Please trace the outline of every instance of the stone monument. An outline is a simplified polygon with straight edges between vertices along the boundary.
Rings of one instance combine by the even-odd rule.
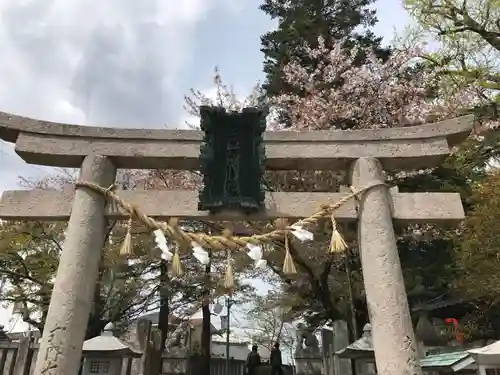
[[[170,374],[185,374],[188,367],[188,363],[190,355],[190,340],[189,336],[190,332],[190,327],[188,322],[182,322],[175,330],[169,338],[166,339],[165,352],[162,359],[162,372]]]
[[[297,327],[297,346],[294,354],[296,366],[296,371],[297,375],[322,375],[323,361],[318,340],[315,334],[315,328],[299,323]]]
[[[172,334],[166,341],[165,350],[169,356],[173,356],[181,358],[187,358],[190,350],[189,335],[190,331],[190,327],[188,322],[183,322],[178,326]]]

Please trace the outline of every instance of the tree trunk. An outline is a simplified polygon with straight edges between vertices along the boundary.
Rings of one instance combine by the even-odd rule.
[[[100,336],[105,327],[108,321],[102,320],[100,315],[91,314],[89,318],[89,321],[87,327],[85,338],[85,340],[88,340],[95,337]]]
[[[211,324],[210,301],[210,289],[211,285],[210,280],[210,263],[205,267],[206,283],[206,288],[203,292],[202,317],[202,336],[201,334],[202,368],[204,369],[204,373],[210,374],[211,356]]]
[[[167,287],[168,277],[168,271],[166,262],[162,262],[160,269],[160,303],[159,318],[158,327],[161,333],[161,337],[160,350],[162,354],[165,349],[165,342],[168,336],[169,324],[169,317],[170,313],[169,306],[169,291]]]
[[[105,326],[107,322],[104,318],[103,307],[103,303],[100,292],[100,284],[101,283],[97,282],[94,289],[94,296],[93,307],[89,317],[85,338],[87,340],[100,335]],[[101,280],[103,273],[102,267],[99,270],[99,280]],[[107,318],[109,319],[109,315]]]

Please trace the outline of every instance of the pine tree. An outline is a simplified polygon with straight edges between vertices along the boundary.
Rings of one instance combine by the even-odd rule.
[[[382,58],[388,58],[390,50],[380,48],[381,38],[375,36],[368,28],[374,25],[377,21],[374,10],[367,8],[374,0],[265,0],[260,9],[279,22],[278,28],[265,34],[261,37],[262,51],[265,55],[264,68],[266,75],[266,81],[263,87],[268,97],[286,93],[293,92],[294,88],[287,85],[282,78],[281,68],[288,63],[291,56],[297,57],[297,47],[305,43],[313,47],[317,45],[318,37],[323,37],[327,45],[341,39],[345,39],[345,47],[349,49],[359,46],[372,48],[377,55]],[[314,69],[316,62],[305,56],[299,56],[303,64]],[[362,62],[364,56],[360,55],[358,61]]]

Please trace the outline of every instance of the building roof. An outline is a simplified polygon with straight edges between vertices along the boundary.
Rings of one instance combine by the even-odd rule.
[[[188,322],[194,326],[202,323],[203,319],[202,318],[202,310],[198,309],[195,313],[191,314],[188,318],[182,318],[172,314],[169,315],[169,324],[174,325],[178,325],[184,322]],[[145,319],[151,321],[153,325],[158,325],[159,321],[159,311],[154,311],[140,316],[138,319]]]
[[[154,311],[156,312],[151,312],[143,315],[138,318],[138,319],[142,319],[149,320],[154,325],[158,325],[159,321],[159,311]],[[179,325],[182,320],[182,319],[170,313],[169,318],[169,324],[177,325],[178,323]]]
[[[229,357],[236,360],[245,361],[247,357],[250,352],[248,345],[240,344],[230,343],[229,350]],[[211,344],[211,349],[213,357],[220,358],[226,358],[226,347],[225,343],[216,342]]]
[[[468,353],[476,355],[485,356],[500,356],[500,341],[497,341],[483,347],[468,350]]]
[[[500,361],[500,341],[496,341],[492,343],[481,348],[469,349],[468,352],[476,362],[480,365],[493,365],[497,366]]]
[[[230,335],[229,340],[230,344],[235,345],[247,346],[250,345],[250,341],[233,336],[235,335]],[[226,339],[225,337],[221,338],[214,337],[212,341],[213,342],[224,344],[226,343]]]
[[[457,296],[453,297],[440,296],[424,303],[417,304],[416,306],[412,308],[412,312],[431,311],[461,304],[467,304],[473,300],[469,298],[465,298]]]
[[[436,354],[432,354],[427,356],[420,361],[422,368],[439,367],[449,367],[454,365],[470,356],[470,354],[466,351],[457,351],[459,352],[442,353]]]

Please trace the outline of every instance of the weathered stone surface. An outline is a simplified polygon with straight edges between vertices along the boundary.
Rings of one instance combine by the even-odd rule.
[[[388,186],[377,186],[363,194],[359,201],[358,241],[368,308],[373,334],[373,343],[378,373],[386,375],[421,375],[417,349],[417,344],[413,330],[402,271],[396,243],[396,239],[392,220],[390,195]],[[358,189],[371,183],[383,182],[383,171],[379,162],[373,158],[360,158],[354,165],[352,173],[352,185]],[[414,206],[414,213],[418,214],[419,206]]]
[[[78,373],[86,329],[94,295],[94,290],[97,277],[98,265],[105,236],[106,224],[104,213],[105,201],[101,195],[86,189],[79,189],[76,193],[68,226],[66,238],[60,260],[49,309],[45,324],[35,368],[34,375],[65,375]],[[115,168],[106,157],[98,156],[88,156],[83,162],[80,173],[80,179],[108,186],[114,182],[115,174]]]
[[[455,193],[395,193],[391,193],[392,217],[396,222],[407,223],[456,223],[464,219],[464,213],[459,194]],[[25,191],[5,191],[0,200],[0,219],[13,220],[23,219],[34,220],[67,220],[70,215],[74,193],[71,188],[63,191],[37,190]],[[136,205],[143,212],[154,218],[163,220],[170,217],[187,218],[194,218],[200,220],[226,220],[235,219],[235,215],[230,213],[215,215],[197,209],[197,192],[182,190],[143,191],[135,190],[133,191],[117,191],[118,195],[127,202]],[[302,218],[307,217],[316,212],[322,204],[336,202],[346,195],[346,193],[282,193],[276,192],[267,195],[266,202],[267,211],[248,216],[248,220],[272,219],[281,217],[294,218]],[[341,222],[356,220],[357,215],[353,199],[339,208],[336,212],[336,218]],[[108,206],[105,214],[111,219],[128,219],[127,215]]]
[[[266,133],[265,140],[272,142],[288,141],[297,142],[324,141],[322,142],[351,140],[357,142],[362,141],[400,139],[420,139],[436,137],[446,137],[452,146],[463,141],[471,130],[474,116],[469,115],[439,122],[410,127],[382,129],[371,129],[352,131],[279,131]],[[95,127],[51,122],[29,118],[8,113],[0,112],[0,138],[10,142],[15,142],[19,133],[24,132],[50,135],[105,138],[130,139],[153,139],[182,141],[187,140],[200,142],[204,134],[199,131],[184,130],[150,129],[138,128],[126,129],[119,126],[109,127]]]
[[[78,167],[86,154],[95,153],[108,155],[119,168],[148,169],[167,169],[194,170],[199,169],[199,142],[183,141],[131,139],[126,140],[66,137],[20,133],[15,150],[28,163],[62,167]],[[354,142],[348,139],[344,142],[340,141],[310,142],[294,142],[266,143],[266,168],[277,170],[314,170],[344,169],[359,156],[377,156],[387,169],[410,169],[431,167],[440,164],[449,153],[449,146],[444,137],[414,141],[401,140]]]
[[[79,167],[84,157],[89,154],[102,154],[110,157],[118,168],[152,168],[195,169],[199,167],[198,154],[203,132],[189,130],[143,129],[125,129],[82,126],[54,123],[30,119],[0,112],[0,139],[16,143],[16,151],[27,163],[64,167]],[[377,157],[386,169],[410,169],[431,167],[440,163],[449,153],[449,149],[467,137],[472,128],[473,116],[465,116],[433,124],[403,128],[352,131],[267,132],[264,137],[267,155],[266,165],[268,169],[306,169],[327,170],[345,168],[358,157],[369,156]]]

